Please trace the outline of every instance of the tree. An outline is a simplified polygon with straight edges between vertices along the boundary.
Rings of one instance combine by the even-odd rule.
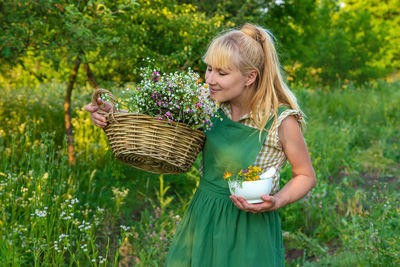
[[[123,16],[125,11],[136,6],[136,2],[130,0],[110,1],[106,7],[103,1],[73,1],[67,2],[55,0],[47,0],[45,1],[6,1],[1,4],[2,15],[1,24],[5,30],[0,40],[0,48],[2,52],[2,60],[12,64],[18,63],[24,66],[22,58],[30,52],[35,56],[46,55],[49,60],[53,61],[53,66],[57,66],[62,59],[72,63],[71,73],[68,82],[64,103],[65,125],[68,143],[68,157],[70,163],[74,163],[73,133],[71,119],[71,96],[81,62],[83,64],[88,78],[94,88],[98,87],[85,55],[107,45],[112,45],[117,41],[115,37],[118,33],[113,30],[113,20],[126,20]],[[45,74],[37,75],[38,79]]]
[[[400,49],[399,51],[400,43],[400,0],[394,0],[381,1],[375,0],[359,0],[357,1],[351,0],[349,1],[344,1],[344,6],[342,10],[345,12],[354,13],[365,13],[370,14],[368,18],[370,21],[371,29],[374,33],[378,33],[380,37],[379,44],[379,57],[374,58],[371,65],[391,71],[400,69]]]
[[[83,65],[88,80],[94,88],[98,88],[98,79],[113,81],[120,84],[137,79],[138,75],[135,71],[139,66],[149,64],[143,59],[152,58],[165,70],[183,69],[189,66],[200,69],[202,63],[201,56],[205,45],[221,25],[222,16],[206,17],[204,13],[197,12],[196,7],[190,4],[180,5],[173,0],[166,1],[156,0],[151,1],[117,0],[94,0],[76,1],[44,0],[40,1],[6,0],[0,4],[1,13],[0,18],[0,25],[5,29],[0,38],[0,61],[11,67],[16,64],[24,65],[24,59],[29,55],[35,58],[52,62],[52,68],[57,70],[61,62],[67,62],[71,67],[64,102],[65,124],[68,142],[69,162],[74,163],[73,134],[71,120],[71,96],[80,66]],[[39,79],[46,76],[49,71],[45,71],[32,73]]]

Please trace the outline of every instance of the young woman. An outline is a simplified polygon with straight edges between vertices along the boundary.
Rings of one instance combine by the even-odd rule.
[[[284,266],[284,256],[280,220],[277,210],[302,198],[316,185],[316,178],[301,129],[304,124],[302,113],[297,104],[296,99],[282,79],[279,62],[275,49],[272,34],[260,27],[246,23],[240,30],[231,30],[215,38],[210,45],[204,57],[207,68],[205,77],[210,89],[211,98],[221,103],[220,114],[222,120],[216,119],[210,131],[206,132],[206,141],[203,152],[202,176],[197,190],[178,227],[167,257],[166,267],[223,267]],[[262,196],[264,203],[250,204],[245,199],[230,195],[227,182],[223,178],[224,171],[246,169],[249,165],[258,166],[264,171],[274,166],[278,171],[275,177],[271,194]],[[287,159],[292,166],[293,178],[279,191],[279,171]],[[95,112],[97,108],[88,104],[85,110],[92,112],[91,116],[94,123],[101,127],[105,126],[105,119]]]
[[[220,114],[223,120],[216,120],[210,131],[206,133],[206,141],[203,153],[203,174],[198,188],[183,218],[178,227],[167,257],[166,267],[206,266],[219,267],[284,266],[284,258],[280,221],[277,209],[300,199],[316,184],[316,178],[301,130],[304,120],[295,98],[282,79],[279,63],[271,34],[264,29],[247,23],[239,30],[232,30],[217,37],[212,41],[204,58],[207,68],[205,77],[210,89],[210,96],[221,103]],[[222,177],[225,170],[244,169],[251,165],[260,167],[265,171],[271,167],[280,170],[287,159],[292,164],[293,178],[279,191],[279,173],[274,179],[272,195],[263,196],[264,203],[250,204],[245,199],[230,195],[227,183]]]

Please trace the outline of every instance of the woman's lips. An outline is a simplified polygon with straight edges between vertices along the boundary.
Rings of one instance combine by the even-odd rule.
[[[210,88],[211,93],[215,93],[220,91],[222,90],[218,89]]]

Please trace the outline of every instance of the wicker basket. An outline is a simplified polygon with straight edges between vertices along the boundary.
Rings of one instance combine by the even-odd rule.
[[[104,129],[112,149],[113,153],[117,159],[136,168],[144,170],[149,172],[163,174],[177,174],[187,172],[193,164],[196,158],[198,153],[202,150],[205,138],[204,132],[198,130],[194,130],[181,123],[168,124],[165,120],[159,120],[147,115],[135,113],[117,112],[112,109],[110,113],[103,113],[107,120],[107,125]],[[97,105],[97,100],[101,94],[107,94],[110,98],[113,105],[115,104],[115,98],[109,91],[102,89],[97,89],[93,94],[91,103]]]

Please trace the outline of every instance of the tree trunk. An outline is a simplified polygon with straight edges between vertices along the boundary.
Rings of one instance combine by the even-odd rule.
[[[93,73],[90,68],[89,64],[87,62],[85,63],[84,64],[84,69],[87,74],[87,77],[89,81],[95,89],[98,89],[99,87],[96,81]]]
[[[71,120],[71,98],[72,92],[76,79],[81,61],[80,58],[80,54],[78,54],[74,62],[67,86],[66,94],[64,104],[64,112],[65,126],[67,138],[68,154],[68,160],[71,165],[75,164],[74,141],[73,132],[73,128]]]

